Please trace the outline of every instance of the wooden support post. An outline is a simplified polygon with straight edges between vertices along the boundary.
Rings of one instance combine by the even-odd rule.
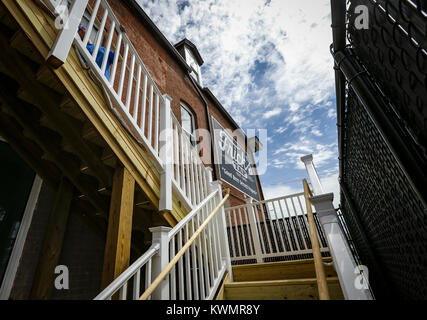
[[[73,185],[64,177],[63,177],[56,195],[54,207],[49,217],[46,233],[43,242],[41,254],[36,271],[31,294],[31,299],[40,300],[46,300],[51,298],[54,285],[55,275],[55,269],[59,262],[64,236],[66,230],[73,193]]]
[[[114,175],[109,217],[107,236],[105,248],[103,273],[102,280],[102,290],[106,287],[129,266],[130,260],[132,223],[134,204],[134,199],[135,181],[126,168],[117,168]]]
[[[311,192],[308,185],[308,184],[305,178],[303,181],[305,199],[307,210],[308,219],[310,236],[312,247],[315,269],[316,274],[319,297],[320,300],[330,300],[330,298],[327,281],[322,258],[320,248],[318,237],[313,214],[311,204],[309,198]]]

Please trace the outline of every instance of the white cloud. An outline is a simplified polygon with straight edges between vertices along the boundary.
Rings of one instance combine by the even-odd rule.
[[[299,118],[305,109],[328,98],[333,91],[333,66],[328,44],[332,42],[330,27],[330,7],[329,0],[272,0],[268,2],[264,0],[225,0],[185,1],[159,0],[161,1],[137,0],[170,41],[174,44],[186,36],[196,44],[205,61],[202,71],[206,83],[238,122],[243,126],[258,121],[267,120],[279,113],[270,111],[259,117],[260,112],[254,112],[254,104],[267,105],[286,105],[289,112],[294,113]],[[259,72],[253,73],[261,62],[264,67]],[[266,82],[260,87],[260,81]]]
[[[337,209],[340,202],[340,188],[338,178],[339,176],[337,172],[336,174],[325,176],[327,177],[320,177],[321,182],[325,193],[330,193],[330,192],[334,193],[334,205]]]
[[[264,194],[266,200],[285,196],[299,193],[303,192],[302,181],[303,177],[297,181],[282,184],[274,185],[267,185],[263,186],[263,190]],[[340,202],[340,188],[338,180],[338,173],[334,173],[326,176],[320,176],[322,186],[325,193],[334,193],[334,207],[337,208]]]
[[[332,118],[336,117],[336,110],[334,109],[329,109],[328,114],[328,118]]]
[[[288,185],[285,184],[281,185],[276,185],[264,186],[263,189],[265,200],[281,197],[288,195],[290,195],[302,192],[302,188],[298,189]]]
[[[278,115],[281,114],[282,110],[283,109],[277,108],[274,109],[269,111],[264,114],[263,117],[264,119],[268,119]]]
[[[336,133],[328,137],[324,130],[325,126],[319,119],[319,114],[323,113],[330,123],[336,115],[331,102],[334,96],[334,79],[333,62],[329,50],[329,45],[332,41],[330,10],[330,0],[203,0],[176,0],[137,0],[173,45],[185,37],[191,40],[198,48],[205,62],[202,71],[205,85],[209,87],[237,122],[244,128],[267,128],[275,133],[274,140],[269,136],[269,143],[275,143],[274,147],[269,147],[269,170],[273,170],[274,176],[280,169],[296,171],[299,175],[304,166],[299,157],[312,153],[318,169],[330,168],[337,159]],[[264,194],[272,196],[292,193],[297,190],[287,184],[271,186],[263,182]],[[329,172],[325,178],[325,188],[333,189],[335,184],[333,174]]]

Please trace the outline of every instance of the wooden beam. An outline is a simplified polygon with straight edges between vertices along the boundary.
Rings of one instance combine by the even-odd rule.
[[[4,35],[0,35],[0,46],[3,48],[0,51],[0,60],[3,66],[11,72],[15,74],[15,78],[18,82],[28,93],[33,98],[32,101],[37,101],[36,106],[45,114],[57,131],[61,133],[66,143],[72,146],[81,159],[90,167],[91,171],[95,173],[97,177],[103,185],[103,187],[107,187],[111,185],[112,175],[108,167],[104,165],[94,151],[90,148],[82,137],[79,131],[71,124],[67,115],[63,113],[59,107],[61,103],[61,99],[55,99],[54,95],[43,85],[37,81],[36,75],[33,71],[27,60],[22,57],[17,51],[10,46],[7,39]]]
[[[126,168],[122,167],[116,169],[113,179],[113,184],[110,208],[107,236],[105,248],[103,273],[102,280],[102,290],[107,286],[128,267],[130,262],[131,238],[134,201],[135,181]]]
[[[59,262],[63,242],[68,220],[73,194],[73,185],[65,178],[63,178],[58,189],[53,209],[49,217],[45,236],[43,242],[41,254],[39,260],[31,293],[31,299],[40,300],[45,300],[50,299],[53,291],[55,275],[55,269]]]
[[[45,182],[49,183],[51,187],[55,188],[58,186],[60,178],[60,171],[50,162],[41,159],[43,151],[38,148],[35,144],[24,136],[21,131],[18,124],[16,124],[14,119],[0,112],[0,133],[7,141],[12,148]]]
[[[45,129],[39,126],[32,118],[27,116],[32,108],[12,95],[9,88],[5,87],[4,82],[0,86],[0,98],[5,102],[4,106],[15,118],[19,123],[31,136],[43,150],[48,157],[60,168],[63,173],[76,187],[81,193],[87,196],[89,200],[101,214],[107,217],[107,202],[96,190],[97,188],[90,182],[91,178],[80,173],[80,165],[74,162],[70,157],[65,155],[52,140],[52,135]]]
[[[319,241],[315,223],[314,216],[312,210],[312,206],[309,199],[309,196],[313,196],[309,188],[307,180],[303,178],[304,195],[306,204],[308,220],[309,228],[309,233],[312,246],[312,249],[318,289],[319,293],[319,300],[330,300],[330,296],[324,267],[321,254]]]

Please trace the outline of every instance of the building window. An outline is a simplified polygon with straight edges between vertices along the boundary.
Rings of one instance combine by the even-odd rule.
[[[181,103],[181,117],[182,127],[187,134],[189,135],[191,143],[194,145],[196,141],[194,134],[195,129],[195,118],[193,113],[192,112],[185,104]]]

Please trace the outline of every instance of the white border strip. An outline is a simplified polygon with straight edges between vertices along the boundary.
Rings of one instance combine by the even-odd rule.
[[[6,300],[9,298],[18,268],[27,236],[29,228],[31,224],[33,215],[39,196],[43,180],[38,176],[36,176],[30,193],[24,213],[18,233],[9,261],[2,284],[0,290],[0,300]]]

